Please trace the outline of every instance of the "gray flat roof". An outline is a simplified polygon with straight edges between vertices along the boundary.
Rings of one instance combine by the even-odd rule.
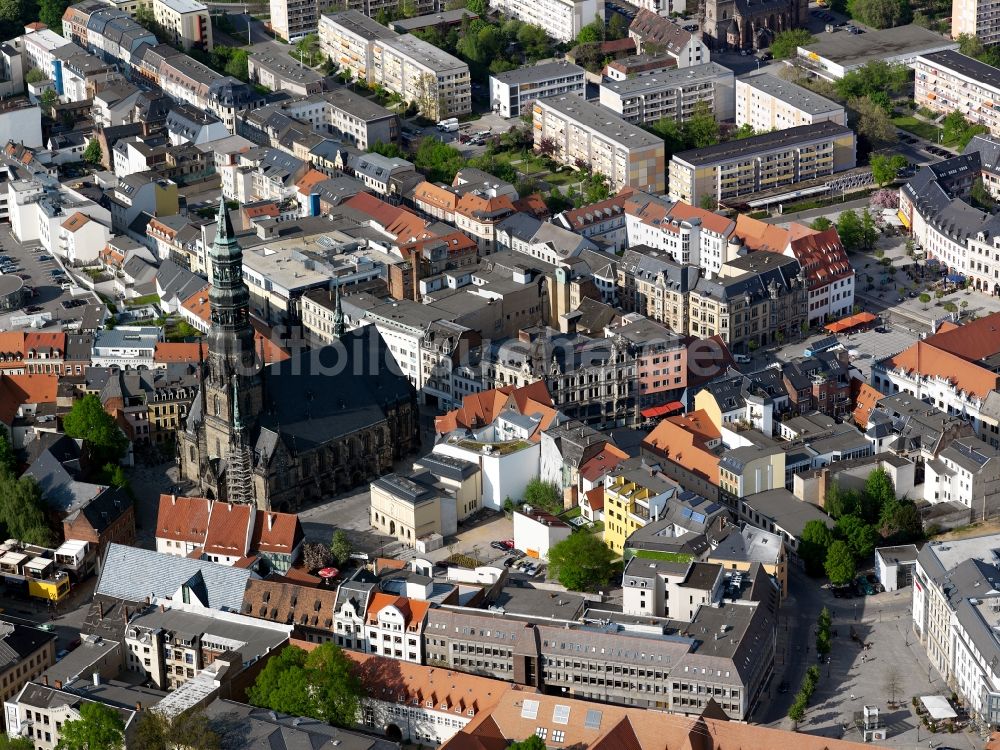
[[[962,54],[955,50],[945,50],[920,56],[925,60],[933,64],[970,79],[977,83],[991,87],[995,89],[1000,89],[1000,69],[982,62],[976,59]]]
[[[391,28],[397,32],[404,33],[417,29],[421,29],[442,24],[460,24],[464,18],[475,19],[479,16],[466,8],[450,10],[392,21]]]
[[[394,116],[394,113],[371,100],[358,94],[345,86],[317,95],[324,100],[356,117],[365,120],[366,122]]]
[[[637,126],[627,122],[609,109],[586,101],[576,96],[562,96],[539,100],[539,104],[557,112],[581,125],[589,128],[621,145],[632,148],[642,148],[665,145],[662,139]]]
[[[704,165],[725,162],[753,155],[802,145],[814,141],[829,140],[836,137],[853,134],[850,128],[830,121],[800,126],[766,133],[748,138],[721,143],[703,148],[685,151],[675,154],[673,158],[692,165]]]
[[[809,114],[816,115],[836,110],[844,110],[843,106],[831,100],[821,96],[801,86],[781,79],[776,76],[766,73],[752,73],[740,77],[738,80],[758,90]]]
[[[266,70],[277,76],[290,81],[306,84],[324,80],[323,76],[311,68],[301,65],[300,61],[292,58],[290,54],[291,47],[273,42],[263,42],[251,48],[250,57],[254,65]]]
[[[859,66],[871,60],[887,59],[936,51],[942,49],[957,49],[959,45],[936,32],[912,24],[889,29],[869,31],[863,34],[854,35],[844,31],[818,34],[815,41],[801,48],[811,53],[845,67]]]
[[[463,69],[468,70],[467,64],[458,58],[411,34],[407,34],[382,40],[382,44],[408,56],[415,61],[439,73],[453,69]]]
[[[369,40],[389,38],[396,36],[395,32],[360,12],[354,9],[322,14],[321,19],[325,16],[351,33]]]
[[[699,65],[669,70],[653,74],[635,77],[620,81],[606,80],[601,83],[601,88],[606,88],[623,96],[648,91],[654,91],[686,85],[691,85],[715,80],[721,77],[733,78],[734,74],[732,70],[714,62],[710,62]]]
[[[565,61],[543,63],[533,66],[527,66],[500,73],[491,77],[502,83],[511,84],[519,84],[538,81],[543,81],[568,75],[578,75],[582,77],[585,73],[584,68]]]

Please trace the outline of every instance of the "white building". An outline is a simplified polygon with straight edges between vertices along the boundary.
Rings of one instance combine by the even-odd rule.
[[[412,580],[406,580],[407,597],[384,593],[376,593],[370,600],[365,620],[366,652],[418,664],[423,663],[423,629],[429,604],[426,600],[434,585],[432,579],[424,577],[425,584]]]
[[[732,120],[734,113],[734,72],[717,63],[706,63],[655,74],[635,77],[620,81],[605,80],[600,87],[600,104],[619,114],[626,121],[639,124],[654,122],[664,118],[684,122],[699,105],[704,105],[720,121]]]
[[[162,329],[156,327],[120,326],[114,329],[98,331],[93,348],[92,365],[96,367],[107,367],[114,366],[124,369],[137,369],[142,366],[153,370],[156,343],[163,340]]]
[[[0,103],[0,143],[5,144],[12,141],[18,144],[33,148],[41,148],[43,144],[41,126],[41,110],[39,106],[29,104],[25,99],[10,99]]]
[[[482,505],[493,510],[502,510],[506,498],[521,499],[530,480],[539,474],[540,454],[540,444],[518,439],[496,442],[494,447],[480,447],[479,442],[458,440],[438,443],[432,452],[455,457],[478,464],[482,472],[483,494]],[[509,442],[511,445],[499,445],[498,442]]]
[[[396,37],[380,39],[372,42],[372,67],[367,77],[370,82],[379,84],[402,97],[404,101],[416,104],[422,114],[433,121],[471,113],[471,82],[468,64],[411,34]]]
[[[576,39],[583,27],[593,22],[597,18],[602,18],[603,5],[595,0],[492,0],[490,8],[527,23],[539,26],[551,37],[561,42],[569,42]]]
[[[974,518],[993,515],[1000,502],[1000,451],[976,437],[965,437],[956,439],[939,453],[938,457],[925,464],[924,500],[931,504],[946,503],[957,503],[971,510]]]
[[[197,0],[153,0],[153,11],[156,21],[169,37],[159,41],[180,46],[186,49],[194,48],[210,52],[213,47],[213,40],[211,20],[207,6]]]
[[[966,34],[979,40],[983,46],[992,46],[1000,43],[1000,25],[996,22],[1000,13],[1000,3],[995,0],[952,0],[951,31],[953,38],[958,38],[961,34]]]
[[[110,228],[78,211],[64,221],[60,226],[59,248],[60,254],[72,265],[91,265],[97,262],[100,253],[105,247],[111,235]]]
[[[749,125],[757,132],[784,129],[828,120],[846,126],[846,112],[844,107],[801,86],[781,79],[771,74],[745,74],[735,81],[735,122],[736,126]]]
[[[515,548],[525,551],[529,557],[547,560],[550,548],[567,538],[573,533],[572,526],[544,510],[525,505],[513,513],[513,538]]]
[[[530,112],[532,103],[538,99],[567,94],[585,97],[585,69],[564,61],[546,63],[529,67],[523,67],[490,76],[490,101],[493,111],[505,118],[516,118]]]
[[[623,612],[627,615],[662,617],[684,622],[691,622],[700,607],[721,601],[724,584],[723,565],[701,562],[668,562],[636,556],[629,560],[623,574]]]

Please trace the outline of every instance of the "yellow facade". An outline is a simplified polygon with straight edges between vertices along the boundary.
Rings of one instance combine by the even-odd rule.
[[[711,422],[717,430],[721,430],[722,424],[722,415],[721,410],[715,398],[707,389],[703,389],[696,394],[695,399],[695,411],[701,410],[705,412]]]
[[[648,521],[635,514],[637,502],[648,499],[651,495],[650,491],[620,476],[613,478],[604,490],[605,500],[604,508],[605,518],[604,543],[616,554],[623,555],[624,543],[631,534],[646,525]]]
[[[70,582],[68,577],[64,574],[56,579],[49,579],[41,580],[28,578],[28,591],[30,595],[39,598],[57,602],[61,601],[69,594],[70,588]]]

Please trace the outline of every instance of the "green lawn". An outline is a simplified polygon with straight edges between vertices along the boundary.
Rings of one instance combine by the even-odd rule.
[[[938,142],[939,134],[942,129],[935,125],[918,119],[912,116],[907,115],[892,118],[892,123],[899,128],[918,136],[934,142]]]

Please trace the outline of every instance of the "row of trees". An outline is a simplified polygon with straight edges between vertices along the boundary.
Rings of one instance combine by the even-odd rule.
[[[836,523],[833,529],[821,520],[810,521],[804,527],[799,552],[809,574],[815,576],[826,575],[834,585],[847,584],[853,580],[859,564],[867,564],[877,545],[906,543],[924,537],[919,512],[911,501],[897,498],[891,479],[884,469],[879,468],[870,473],[862,491],[846,490],[834,484],[827,492],[825,508]]]
[[[815,665],[811,665],[806,671],[802,684],[793,701],[788,713],[789,718],[797,724],[804,718],[806,710],[820,678],[820,672],[819,667]]]

